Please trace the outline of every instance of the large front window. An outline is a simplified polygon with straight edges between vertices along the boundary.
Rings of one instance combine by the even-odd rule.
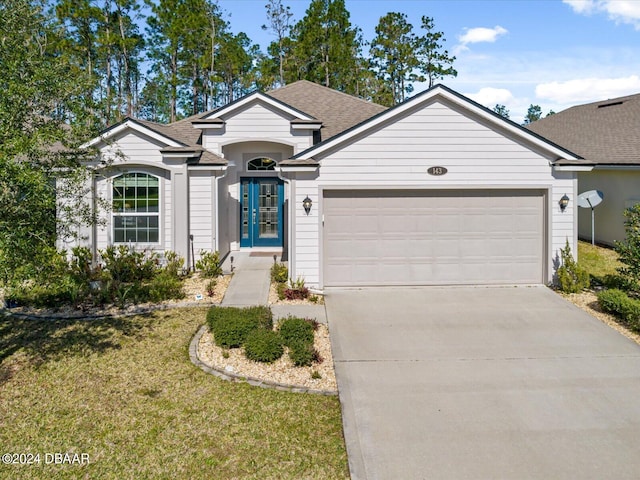
[[[113,238],[115,243],[159,243],[159,178],[145,173],[126,173],[115,178],[113,182]]]

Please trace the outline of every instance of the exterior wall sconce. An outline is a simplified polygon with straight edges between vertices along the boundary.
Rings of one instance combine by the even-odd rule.
[[[306,214],[309,215],[310,211],[312,207],[312,201],[307,195],[306,198],[303,200],[302,205],[304,209]]]
[[[564,212],[568,205],[570,200],[568,196],[565,194],[564,194],[559,201],[559,205],[562,213],[563,212]]]

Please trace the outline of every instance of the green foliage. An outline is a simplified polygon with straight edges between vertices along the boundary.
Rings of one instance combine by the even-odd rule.
[[[206,292],[209,297],[213,297],[215,292],[215,289],[217,285],[217,280],[213,279],[212,279],[207,282],[206,287]]]
[[[281,338],[286,346],[290,346],[297,342],[309,343],[313,344],[314,336],[314,325],[308,320],[301,318],[289,317],[279,322],[278,328]]]
[[[300,277],[294,281],[295,280],[290,280],[288,288],[284,289],[283,294],[285,299],[290,300],[300,300],[308,298],[309,294],[309,289],[305,285],[304,278]]]
[[[294,341],[289,347],[289,356],[295,366],[309,366],[315,363],[319,363],[320,359],[319,355],[311,343],[300,341]]]
[[[256,329],[248,334],[244,343],[245,355],[248,359],[259,362],[272,363],[281,357],[284,352],[282,341],[278,333],[271,330]]]
[[[272,281],[276,283],[286,283],[288,280],[288,269],[285,263],[274,263],[271,268],[270,273]]]
[[[283,48],[291,50],[283,65],[286,83],[303,79],[351,94],[359,93],[360,72],[364,69],[360,60],[363,41],[359,28],[352,26],[349,13],[346,8],[344,0],[311,0],[303,18],[292,27],[290,44],[283,43]]]
[[[372,96],[374,101],[390,107],[405,100],[407,96],[413,92],[413,82],[427,82],[430,88],[436,80],[448,76],[457,76],[457,72],[451,65],[455,60],[446,50],[442,50],[442,43],[445,39],[443,33],[435,30],[434,18],[421,16],[421,28],[426,32],[422,36],[415,34],[406,14],[397,12],[391,12],[380,18],[375,30],[376,36],[372,41],[370,50],[371,62],[380,83]]]
[[[163,272],[176,278],[183,276],[184,264],[185,263],[184,258],[177,253],[172,251],[166,251],[164,255],[166,260],[166,264]]]
[[[278,296],[279,300],[283,300],[286,298],[287,284],[288,283],[277,283],[276,286],[276,292]]]
[[[436,80],[442,79],[447,76],[457,77],[457,71],[451,66],[457,57],[450,57],[448,51],[444,50],[441,42],[445,41],[443,32],[435,31],[435,23],[433,17],[421,16],[421,27],[425,32],[424,36],[418,36],[416,40],[416,55],[418,59],[418,65],[422,74],[417,81],[428,81],[428,86],[432,87]]]
[[[567,239],[565,248],[561,249],[561,265],[557,271],[557,277],[559,288],[566,293],[576,293],[581,291],[589,286],[589,276],[588,272],[578,265],[572,255],[568,240]]]
[[[640,300],[630,298],[626,293],[621,290],[616,289],[602,290],[598,295],[598,302],[603,311],[617,316],[625,321],[636,330],[640,329]]]
[[[493,109],[493,111],[504,118],[509,119],[510,117],[510,113],[506,106],[502,104],[496,104]]]
[[[630,285],[636,285],[640,284],[640,205],[636,205],[624,211],[625,223],[624,221],[626,234],[624,242],[616,242],[615,249],[619,256],[619,261],[624,265],[618,268],[618,272],[629,281]]]
[[[151,280],[159,270],[159,260],[155,252],[138,251],[125,245],[114,246],[112,245],[98,252],[104,264],[103,270],[109,279],[122,283],[137,282],[147,280]]]
[[[272,330],[273,326],[273,322],[271,310],[267,307],[263,306],[241,308],[233,307],[212,307],[207,314],[207,322],[210,328],[213,333],[216,344],[222,347],[229,348],[237,348],[242,346],[248,334],[254,330],[258,329],[267,330]]]
[[[185,295],[182,282],[173,272],[165,270],[154,277],[149,284],[149,299],[154,302],[157,302],[168,299],[181,299],[185,297]]]
[[[196,267],[201,273],[204,278],[215,278],[222,275],[223,272],[218,251],[210,252],[204,251],[200,251],[200,259],[196,263]]]

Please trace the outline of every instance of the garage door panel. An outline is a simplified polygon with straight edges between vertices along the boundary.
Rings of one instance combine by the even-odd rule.
[[[323,207],[324,220],[323,239],[323,282],[326,286],[359,285],[499,284],[542,283],[544,270],[544,196],[542,191],[487,190],[443,191],[325,191]]]

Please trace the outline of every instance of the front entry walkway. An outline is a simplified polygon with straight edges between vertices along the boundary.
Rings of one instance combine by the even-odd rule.
[[[234,273],[221,304],[223,306],[243,306],[266,305],[268,301],[270,282],[270,271],[271,267],[274,263],[273,257],[274,253],[263,253],[244,251],[230,253],[225,263],[225,271],[230,269],[233,264]],[[279,253],[276,258],[279,260],[281,256]],[[230,261],[233,256],[233,262]]]
[[[269,252],[233,251],[224,261],[223,270],[229,273],[232,264],[234,274],[221,303],[222,306],[231,306],[242,307],[268,304],[270,283],[270,269],[274,262],[274,253],[278,262],[282,261],[281,253]],[[314,319],[321,323],[327,324],[325,306],[321,304],[303,304],[299,305],[275,304],[270,306],[275,319],[285,318],[291,316]]]
[[[640,347],[544,287],[494,288],[388,288],[326,291],[326,304],[352,480],[421,479],[638,479],[640,463]]]

